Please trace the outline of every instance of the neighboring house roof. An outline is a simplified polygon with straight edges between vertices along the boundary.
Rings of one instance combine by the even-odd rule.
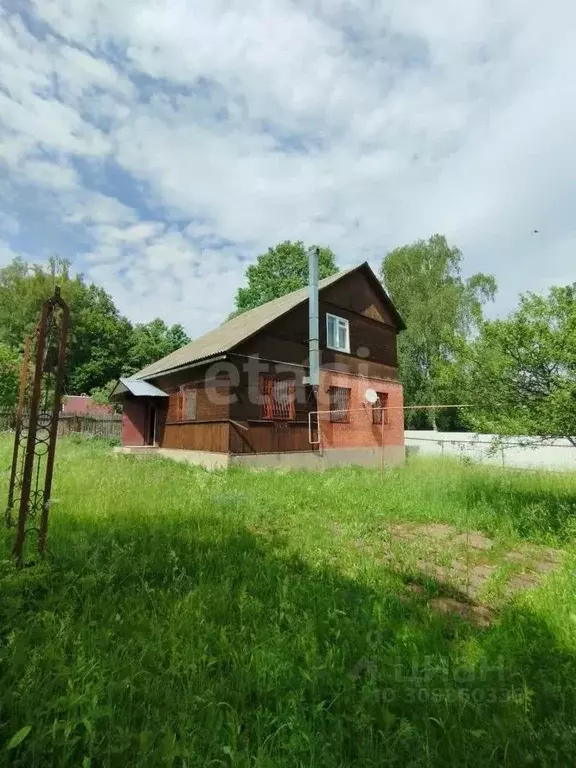
[[[168,397],[166,393],[145,381],[126,378],[120,378],[117,384],[112,392],[109,396],[111,400],[128,392],[137,397],[143,396],[150,397]]]
[[[308,300],[309,288],[305,287],[236,316],[203,336],[163,358],[149,365],[134,375],[132,379],[149,379],[169,371],[228,352],[291,310]],[[367,263],[363,263],[319,281],[319,292],[325,289],[358,270],[367,270],[368,276],[391,309],[400,329],[405,328],[405,324],[385,292],[381,284]]]

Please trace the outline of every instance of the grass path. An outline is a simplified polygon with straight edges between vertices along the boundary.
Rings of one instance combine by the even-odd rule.
[[[49,543],[53,561],[16,573],[8,559],[11,535],[4,531],[0,570],[0,766],[44,767],[215,766],[306,768],[457,766],[568,766],[576,753],[576,476],[477,469],[454,464],[418,463],[385,474],[356,470],[311,474],[250,473],[240,470],[212,474],[170,462],[111,456],[104,446],[63,441],[59,447]],[[391,525],[435,523],[481,532],[495,543],[489,558],[523,547],[548,547],[564,551],[561,569],[545,575],[540,586],[504,600],[496,591],[485,598],[497,613],[489,629],[431,610],[428,602],[442,589],[435,579],[424,580],[425,595],[405,591],[406,573],[391,568],[386,556]],[[10,442],[0,435],[0,507],[5,500]],[[18,746],[8,750],[9,741],[27,725],[31,728]]]

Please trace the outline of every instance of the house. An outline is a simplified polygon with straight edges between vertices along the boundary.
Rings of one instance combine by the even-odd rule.
[[[61,413],[66,416],[75,415],[91,416],[95,415],[98,416],[113,415],[114,411],[113,406],[106,404],[102,404],[96,403],[89,395],[84,394],[80,395],[63,395],[62,402]]]
[[[233,318],[195,341],[148,366],[129,379],[120,379],[110,398],[123,404],[122,446],[125,452],[151,451],[211,467],[244,464],[255,466],[321,467],[337,464],[380,465],[381,461],[397,464],[404,460],[403,393],[397,370],[397,334],[406,326],[367,262],[318,282],[321,363],[319,388],[309,386],[309,293],[306,287]]]

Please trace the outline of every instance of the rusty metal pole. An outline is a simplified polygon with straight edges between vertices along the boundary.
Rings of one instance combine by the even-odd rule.
[[[47,461],[40,528],[38,542],[38,550],[41,555],[45,552],[47,538],[48,522],[53,473],[56,443],[58,432],[58,425],[63,389],[65,361],[69,319],[69,312],[68,307],[60,298],[59,305],[62,311],[61,330],[60,334],[58,359],[56,373],[55,387]],[[56,297],[61,298],[57,288]]]
[[[383,410],[379,402],[381,408],[380,412],[381,418],[381,472],[383,475],[385,466],[384,449],[384,415]]]
[[[21,463],[19,512],[13,554],[17,566],[22,567],[27,520],[37,514],[41,516],[38,541],[38,551],[43,555],[46,546],[50,500],[58,426],[64,379],[64,370],[69,317],[69,309],[60,294],[60,289],[56,288],[55,294],[44,303],[36,334],[35,367],[29,406],[28,432],[25,446],[21,434],[16,445],[12,472]],[[51,359],[51,352],[56,350],[57,343],[57,361],[54,365]],[[46,455],[46,465],[42,472],[42,460]],[[41,397],[45,399],[41,410]],[[54,384],[52,394],[52,380]]]
[[[6,523],[7,527],[11,527],[13,523],[12,516],[12,511],[14,503],[14,495],[17,479],[18,456],[20,444],[20,437],[22,429],[22,421],[28,377],[28,370],[30,351],[30,337],[26,336],[25,341],[23,358],[20,375],[20,382],[16,416],[14,445],[12,463],[9,484],[8,499],[6,513]]]
[[[46,338],[46,325],[52,306],[47,302],[43,305],[40,322],[37,329],[35,367],[30,408],[28,432],[24,464],[17,530],[13,552],[17,567],[22,567],[23,550],[25,537],[26,523],[30,498],[35,449],[35,444],[44,361],[44,354]]]

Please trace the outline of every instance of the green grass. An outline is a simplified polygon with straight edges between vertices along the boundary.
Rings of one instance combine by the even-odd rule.
[[[316,475],[303,473],[206,472],[164,461],[112,456],[107,445],[60,441],[49,540],[51,560],[16,573],[9,559],[12,533],[3,532],[0,562],[0,766],[119,766],[236,766],[241,768],[379,766],[565,766],[573,764],[576,751],[576,589],[574,545],[576,538],[576,475],[511,472],[420,461],[384,474],[353,469]],[[421,596],[406,597],[402,574],[387,569],[385,558],[387,524],[392,521],[445,522],[490,534],[501,547],[521,542],[552,545],[568,552],[562,570],[549,576],[540,588],[522,594],[501,606],[495,625],[482,631],[455,617],[433,613]],[[11,445],[0,435],[0,504],[4,504]],[[25,726],[32,727],[20,744],[8,750],[9,741]]]

